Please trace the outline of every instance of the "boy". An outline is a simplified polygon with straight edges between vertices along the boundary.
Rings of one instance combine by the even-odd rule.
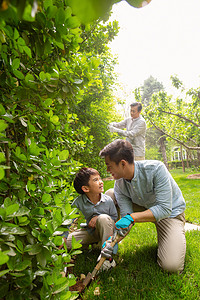
[[[103,194],[104,189],[103,186],[103,182],[100,177],[98,171],[92,168],[82,168],[76,175],[74,182],[74,189],[81,195],[76,198],[72,204],[72,206],[75,205],[82,212],[85,217],[87,224],[86,228],[82,228],[75,231],[69,235],[66,242],[67,244],[67,248],[70,249],[71,245],[72,235],[78,240],[82,240],[81,243],[83,245],[88,245],[94,243],[101,242],[101,246],[113,233],[113,230],[115,222],[118,217],[117,211],[112,199],[108,196]],[[112,265],[113,267],[115,263],[113,259],[111,267]],[[109,260],[107,264],[110,264]]]

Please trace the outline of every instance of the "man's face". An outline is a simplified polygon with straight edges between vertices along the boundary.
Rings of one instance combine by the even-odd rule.
[[[131,106],[130,112],[131,116],[131,118],[135,119],[139,117],[140,113],[139,111],[138,113],[138,107],[136,106]]]
[[[97,193],[103,193],[104,191],[103,182],[99,174],[94,174],[96,175],[91,175],[88,183],[89,192],[92,193],[96,194]]]
[[[123,178],[123,167],[121,161],[118,165],[114,162],[110,160],[109,156],[106,156],[105,158],[105,162],[107,167],[107,171],[112,175],[115,180],[122,178]]]

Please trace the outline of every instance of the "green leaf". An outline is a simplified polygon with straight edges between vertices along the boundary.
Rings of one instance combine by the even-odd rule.
[[[60,152],[59,155],[60,160],[67,160],[67,159],[69,156],[69,151],[68,150],[64,150]]]
[[[57,11],[57,7],[52,5],[48,7],[47,10],[47,17],[50,19],[55,17]]]
[[[5,172],[3,168],[1,166],[0,168],[0,180],[2,180],[4,178],[5,174]]]
[[[25,82],[29,84],[33,84],[34,83],[30,81],[34,81],[34,76],[32,74],[28,73],[25,77]]]
[[[24,77],[23,73],[17,70],[13,70],[13,74],[19,79],[23,80],[24,78]]]
[[[15,265],[15,271],[23,271],[24,270],[31,265],[31,260],[25,260]]]
[[[0,271],[0,277],[1,277],[6,274],[11,270],[7,269],[6,270]],[[1,264],[1,260],[0,258],[0,262]]]
[[[65,19],[69,18],[69,16],[70,18],[72,14],[72,10],[71,7],[68,6],[65,10]]]
[[[24,39],[22,37],[18,37],[20,38],[17,40],[18,45],[22,46],[26,46]]]
[[[80,22],[78,18],[75,16],[71,16],[73,17],[69,17],[66,21],[65,23],[68,28],[76,28],[80,26]]]
[[[55,245],[58,246],[62,245],[63,241],[63,240],[62,236],[58,236],[54,237],[54,241],[53,239]]]
[[[26,54],[31,58],[32,58],[32,55],[31,50],[28,46],[24,46],[23,49]]]
[[[0,119],[0,132],[4,131],[8,126],[6,122],[5,121]]]
[[[55,115],[54,114],[51,118],[50,116],[50,121],[54,124],[56,125],[59,124],[59,117]]]
[[[9,256],[5,254],[1,251],[0,252],[0,265],[2,265],[8,262],[9,258]]]
[[[72,249],[77,249],[82,247],[81,243],[80,245],[81,240],[76,241],[75,237],[73,235],[72,237]]]
[[[0,152],[0,163],[5,162],[6,161],[5,156],[6,155],[2,152]]]
[[[8,234],[17,235],[22,235],[26,234],[26,231],[24,229],[17,226],[9,226],[3,225],[5,226],[2,226],[0,230],[0,234],[5,235],[10,235]]]
[[[36,255],[38,263],[44,268],[46,266],[47,260],[46,262],[46,257],[45,252],[41,251],[38,255],[37,253],[37,257]]]
[[[58,9],[56,13],[55,20],[57,24],[64,24],[65,20],[65,12],[63,8],[61,7],[59,8]]]
[[[17,240],[17,246],[20,251],[23,252],[23,243],[19,240]]]
[[[51,201],[51,195],[49,194],[43,194],[42,199],[43,203],[47,203]]]
[[[14,38],[15,40],[19,38],[19,33],[17,29],[15,27],[14,30]]]
[[[15,203],[17,204],[13,204],[7,207],[6,209],[6,213],[7,215],[11,215],[16,212],[17,212],[19,208],[19,204]]]
[[[0,207],[0,216],[1,216],[3,220],[5,220],[6,214],[6,210]]]
[[[30,286],[33,280],[33,274],[31,270],[24,270],[24,272],[23,272],[25,276],[17,278],[16,279],[16,285],[21,288],[24,288]]]
[[[28,252],[30,256],[31,255],[35,255],[38,254],[42,251],[42,247],[41,244],[35,244],[31,245],[27,245],[24,249],[24,252]]]
[[[15,58],[12,62],[12,66],[13,70],[16,69],[18,69],[20,65],[20,59],[19,58]]]
[[[4,115],[6,113],[5,109],[1,103],[0,105],[0,115]]]
[[[12,215],[15,217],[19,217],[24,215],[28,215],[30,212],[30,211],[27,207],[23,206],[24,207],[21,207],[17,210],[19,211],[17,211]]]

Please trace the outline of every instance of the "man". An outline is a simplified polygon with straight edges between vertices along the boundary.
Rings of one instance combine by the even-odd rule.
[[[131,117],[126,119],[125,120],[118,123],[116,122],[110,123],[109,128],[110,132],[116,132],[123,136],[125,136],[127,141],[129,141],[133,147],[135,160],[144,160],[145,158],[145,141],[146,127],[146,123],[144,119],[140,114],[142,109],[142,105],[140,102],[136,102],[130,105],[131,109],[130,111]],[[121,129],[122,128],[126,128],[126,131]]]
[[[100,152],[100,156],[105,158],[108,172],[110,172],[115,180],[114,193],[118,204],[120,208],[120,212],[122,217],[115,225],[117,232],[123,236],[128,230],[130,225],[141,222],[152,222],[156,224],[158,239],[158,246],[157,261],[160,267],[168,271],[175,272],[179,272],[184,269],[184,265],[186,246],[184,226],[185,222],[184,214],[185,206],[185,202],[181,192],[178,186],[162,162],[153,160],[145,161],[134,161],[133,148],[129,142],[118,139],[107,145]],[[112,252],[109,247],[109,243],[106,243],[106,247],[102,251],[102,255],[109,257]]]

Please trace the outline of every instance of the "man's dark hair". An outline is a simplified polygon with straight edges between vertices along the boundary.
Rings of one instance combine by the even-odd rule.
[[[81,168],[76,175],[74,181],[74,187],[78,194],[84,194],[84,191],[82,190],[82,186],[88,186],[88,181],[89,183],[90,177],[91,175],[95,175],[98,174],[99,176],[99,172],[96,170],[92,168]]]
[[[137,106],[138,113],[139,112],[141,112],[142,108],[142,104],[139,102],[135,102],[129,105],[132,107]]]
[[[99,153],[100,157],[104,157],[109,156],[110,160],[115,162],[118,165],[121,160],[125,160],[129,163],[132,164],[134,161],[134,153],[132,145],[127,141],[126,140],[118,139],[117,139],[104,147]]]

